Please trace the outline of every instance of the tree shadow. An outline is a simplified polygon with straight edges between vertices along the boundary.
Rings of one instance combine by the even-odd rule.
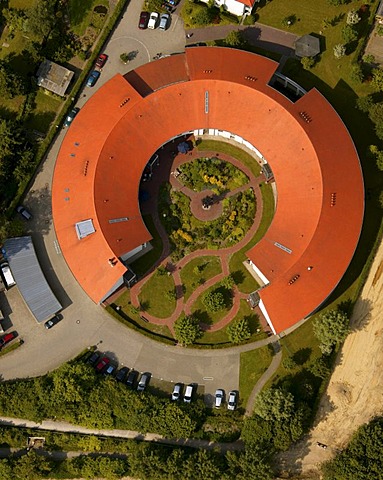
[[[297,365],[302,365],[306,363],[310,358],[311,352],[312,354],[312,349],[310,348],[303,348],[295,352],[292,356],[292,358]]]
[[[239,270],[235,270],[237,271],[231,273],[231,275],[235,284],[238,285],[239,285],[243,283],[245,279],[245,275],[243,271]]]
[[[197,310],[193,313],[193,317],[194,317],[198,320],[201,325],[201,326],[204,330],[203,326],[205,325],[208,326],[212,325],[213,322],[212,319],[208,313],[208,312],[201,310]]]
[[[369,299],[359,299],[356,303],[353,311],[351,317],[350,324],[350,328],[352,332],[360,331],[364,329],[367,325],[371,319],[371,315],[372,303]]]

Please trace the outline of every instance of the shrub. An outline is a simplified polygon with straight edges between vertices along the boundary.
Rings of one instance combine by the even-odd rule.
[[[175,323],[174,326],[175,336],[178,341],[184,346],[192,344],[196,340],[202,336],[202,332],[198,321],[195,317],[191,316],[180,317]]]
[[[346,51],[345,45],[341,44],[338,44],[334,46],[333,51],[335,58],[339,59],[343,57],[345,55]]]
[[[226,305],[224,296],[221,292],[217,291],[212,291],[204,294],[202,301],[202,302],[207,310],[211,312],[216,312],[224,309]]]
[[[302,57],[301,59],[301,63],[304,69],[306,70],[310,70],[315,65],[315,61],[314,57]]]
[[[228,326],[226,331],[229,339],[233,344],[238,344],[250,338],[251,333],[248,322],[246,318],[243,318],[233,322]]]

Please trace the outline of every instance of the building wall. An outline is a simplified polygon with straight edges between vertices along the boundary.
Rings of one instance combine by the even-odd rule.
[[[227,11],[237,16],[241,16],[246,12],[250,13],[251,12],[251,8],[246,6],[242,3],[235,0],[215,0],[215,4],[218,8],[222,6],[222,5],[225,6]],[[201,0],[205,3],[208,3],[209,0]]]

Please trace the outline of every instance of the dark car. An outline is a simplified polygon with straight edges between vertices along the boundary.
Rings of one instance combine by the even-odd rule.
[[[102,372],[107,365],[108,365],[110,361],[108,357],[104,357],[97,363],[96,367],[96,371],[98,372]]]
[[[105,54],[100,54],[98,58],[95,65],[99,68],[101,69],[105,64],[108,58],[109,57]]]
[[[151,374],[147,372],[146,372],[142,374],[137,387],[137,391],[140,392],[144,391],[149,383],[151,376]]]
[[[126,381],[126,385],[130,388],[134,388],[136,382],[138,377],[138,372],[134,370],[131,370],[128,375]]]
[[[123,382],[125,379],[129,371],[129,368],[127,367],[121,367],[123,368],[119,369],[115,377],[117,381]]]
[[[10,333],[9,333],[0,338],[0,349],[2,348],[18,336],[17,332],[15,331]]]
[[[70,125],[77,114],[80,110],[80,108],[76,107],[74,107],[69,113],[66,118],[64,122],[64,126],[67,127]]]
[[[139,29],[146,29],[148,24],[149,18],[149,12],[146,12],[144,11],[140,13],[139,23],[138,25]]]
[[[99,360],[100,358],[100,354],[97,352],[93,352],[86,360],[87,363],[91,365],[95,365]]]
[[[116,366],[112,364],[108,364],[105,368],[103,372],[104,375],[107,376],[113,376],[115,374],[116,370]]]
[[[16,210],[23,218],[27,220],[31,220],[32,219],[32,215],[24,206],[20,205],[19,205]]]
[[[56,315],[50,319],[47,321],[46,321],[44,325],[46,329],[50,329],[51,328],[62,320],[62,316],[60,315]]]
[[[100,75],[100,72],[95,70],[93,71],[92,71],[88,78],[87,82],[87,86],[89,87],[93,87],[96,83]]]

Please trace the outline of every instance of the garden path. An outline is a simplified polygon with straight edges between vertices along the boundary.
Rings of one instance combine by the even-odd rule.
[[[192,199],[200,193],[185,188],[173,173],[183,164],[197,158],[217,156],[224,161],[228,161],[241,170],[248,176],[249,182],[235,190],[235,193],[252,187],[255,195],[257,207],[253,224],[242,240],[232,246],[218,250],[206,249],[195,251],[184,257],[170,269],[176,288],[176,292],[181,292],[182,280],[180,274],[181,269],[189,262],[195,258],[207,255],[213,255],[220,258],[222,269],[221,273],[210,279],[196,289],[185,303],[181,293],[177,297],[176,308],[171,316],[166,319],[160,319],[145,312],[145,316],[152,324],[167,325],[174,336],[174,323],[179,317],[183,311],[187,314],[191,313],[192,305],[201,293],[230,274],[229,265],[230,257],[246,245],[256,233],[262,217],[262,200],[260,185],[265,180],[263,175],[256,177],[249,168],[244,165],[238,160],[226,154],[212,151],[201,151],[195,148],[191,152],[176,155],[171,165],[170,182],[174,189],[181,190]],[[133,286],[130,290],[132,305],[136,307],[140,306],[139,295],[142,287],[151,277],[160,265],[166,266],[173,263],[170,258],[170,246],[168,236],[158,215],[157,201],[160,183],[167,178],[157,178],[151,198],[145,207],[146,212],[151,214],[156,228],[163,242],[163,250],[160,258],[147,273],[143,279]],[[218,322],[213,325],[202,325],[202,329],[212,332],[219,330],[229,324],[238,313],[241,299],[246,299],[247,295],[239,291],[236,285],[233,290],[233,306],[228,314]],[[166,175],[167,169],[161,169]],[[233,190],[230,195],[234,194]]]

